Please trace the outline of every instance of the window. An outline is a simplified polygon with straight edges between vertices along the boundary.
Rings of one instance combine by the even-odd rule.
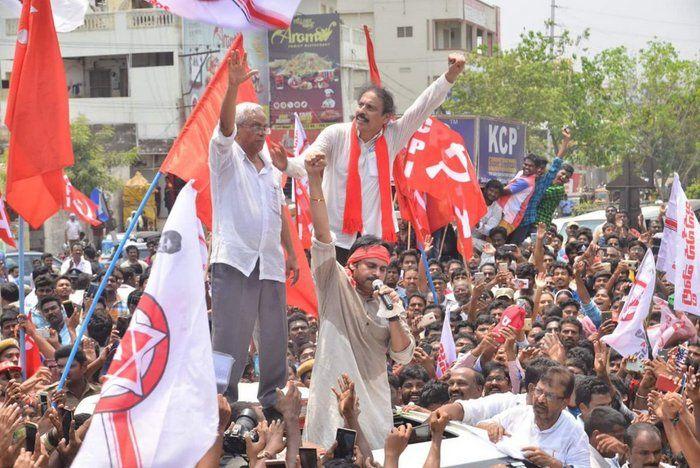
[[[174,65],[174,57],[172,52],[157,52],[155,53],[140,53],[132,54],[132,62],[131,66],[134,68],[141,67],[170,66]]]
[[[397,37],[401,38],[408,37],[413,37],[413,33],[412,26],[404,26],[400,27],[397,27]]]
[[[435,21],[435,35],[434,48],[435,50],[448,49],[463,49],[462,32],[462,23],[458,21]]]
[[[90,87],[90,97],[111,97],[112,93],[112,82],[109,69],[94,69],[89,71]]]

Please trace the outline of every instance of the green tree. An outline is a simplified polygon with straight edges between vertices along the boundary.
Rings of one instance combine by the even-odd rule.
[[[582,55],[588,33],[574,39],[565,31],[553,41],[545,34],[530,31],[521,35],[521,42],[512,50],[498,51],[491,57],[475,52],[468,57],[470,65],[453,89],[452,100],[443,107],[453,114],[471,114],[512,118],[524,122],[528,129],[527,150],[542,154],[547,146],[547,133],[557,140],[563,125],[571,125],[575,142],[569,158],[582,164],[609,168],[615,173],[624,157],[631,157],[637,164],[653,157],[666,177],[676,170],[684,183],[700,177],[698,90],[700,66],[698,60],[683,60],[671,44],[651,41],[646,48],[633,55],[622,47],[608,49],[592,56]]]
[[[111,174],[111,169],[120,166],[129,166],[139,158],[135,148],[126,152],[114,152],[106,150],[106,145],[114,136],[114,128],[105,125],[98,130],[93,130],[84,116],[80,116],[71,123],[71,136],[75,161],[73,166],[67,168],[66,172],[73,185],[85,194],[89,194],[94,187],[101,187],[106,190],[116,190],[122,182]]]

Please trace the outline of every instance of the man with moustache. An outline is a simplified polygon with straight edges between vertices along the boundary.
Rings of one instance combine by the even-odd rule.
[[[388,308],[380,299],[372,284],[376,279],[384,280],[390,260],[389,250],[381,240],[371,235],[359,237],[349,252],[350,256],[345,267],[337,262],[334,239],[330,229],[329,218],[322,188],[322,173],[326,167],[324,154],[317,152],[307,153],[305,162],[308,178],[314,236],[311,248],[311,268],[316,286],[319,308],[318,312],[319,324],[317,346],[308,402],[304,440],[326,448],[332,444],[338,427],[343,427],[344,421],[338,412],[328,410],[336,405],[332,390],[341,375],[346,373],[354,383],[356,393],[361,405],[359,423],[363,434],[372,449],[381,448],[392,425],[392,413],[386,363],[387,353],[396,363],[407,365],[412,359],[415,343],[407,324],[401,300],[398,293],[384,284],[378,292],[390,298],[392,307]]]
[[[370,234],[389,242],[395,242],[397,227],[392,204],[390,183],[394,160],[398,152],[405,147],[414,133],[445,99],[448,93],[465,66],[465,57],[461,54],[450,54],[448,58],[448,70],[430,85],[398,119],[394,119],[395,109],[392,95],[382,86],[370,85],[360,91],[355,116],[352,122],[331,125],[323,130],[304,154],[323,153],[328,165],[323,176],[323,193],[327,206],[331,230],[336,238],[337,260],[343,265],[349,254],[349,250],[358,235]],[[298,177],[304,177],[303,159],[272,156],[277,168]]]

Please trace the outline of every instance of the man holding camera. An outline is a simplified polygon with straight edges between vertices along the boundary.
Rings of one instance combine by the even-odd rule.
[[[329,218],[321,185],[322,174],[326,164],[325,155],[319,152],[311,152],[306,155],[305,164],[309,179],[311,210],[314,233],[311,250],[313,276],[316,284],[319,307],[319,332],[304,433],[305,440],[327,447],[333,443],[337,428],[343,427],[343,419],[337,412],[327,411],[335,405],[331,390],[341,375],[347,373],[354,384],[361,408],[358,424],[372,449],[383,447],[386,436],[392,426],[391,396],[386,369],[386,353],[397,363],[408,364],[412,359],[415,343],[405,319],[405,314],[398,293],[385,285],[375,286],[377,279],[383,282],[390,257],[389,252],[382,240],[370,235],[359,237],[350,249],[347,269],[336,261],[335,245],[330,229]]]
[[[279,173],[272,165],[265,143],[269,128],[263,109],[259,105],[251,103],[236,103],[238,87],[258,72],[246,70],[246,57],[234,52],[228,63],[228,87],[222,105],[219,124],[211,139],[209,164],[210,168],[213,221],[211,253],[212,279],[213,350],[231,355],[235,359],[230,377],[227,397],[234,402],[238,399],[237,386],[248,360],[248,352],[255,323],[259,323],[260,384],[257,397],[268,414],[277,400],[275,389],[285,385],[287,369],[286,361],[287,327],[286,317],[285,272],[298,276],[298,267],[282,206],[285,202],[279,183]],[[274,146],[270,151],[283,152],[280,147]],[[286,265],[282,244],[287,252]]]

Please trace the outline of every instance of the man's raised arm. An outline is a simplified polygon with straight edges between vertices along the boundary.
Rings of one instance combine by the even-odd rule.
[[[324,154],[320,152],[307,152],[305,155],[305,168],[308,175],[309,186],[310,208],[314,230],[314,237],[320,242],[326,244],[331,243],[332,239],[329,222],[328,213],[322,189],[322,183],[323,171],[326,166],[326,159]]]

